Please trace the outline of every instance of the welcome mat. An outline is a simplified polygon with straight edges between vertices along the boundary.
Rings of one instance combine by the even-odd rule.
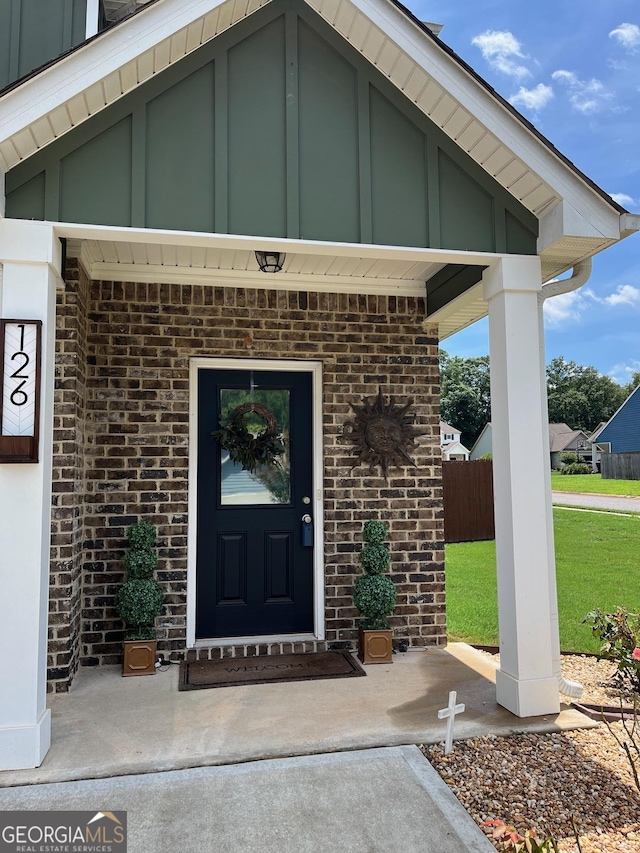
[[[364,676],[367,674],[355,658],[347,650],[332,650],[323,652],[304,653],[193,661],[180,663],[179,686],[180,691],[265,683]]]

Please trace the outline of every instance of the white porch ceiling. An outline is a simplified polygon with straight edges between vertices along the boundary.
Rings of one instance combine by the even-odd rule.
[[[67,256],[79,258],[91,278],[124,281],[155,281],[163,283],[182,283],[239,286],[263,289],[309,289],[328,292],[383,293],[411,296],[425,296],[425,281],[443,267],[443,263],[368,256],[359,253],[356,245],[350,255],[340,255],[287,252],[283,271],[275,275],[261,273],[251,249],[152,243],[111,240],[70,239],[67,244]]]

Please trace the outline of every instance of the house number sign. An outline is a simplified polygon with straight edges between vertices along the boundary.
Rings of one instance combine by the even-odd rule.
[[[38,442],[40,371],[41,321],[33,320],[0,320],[0,355],[2,371],[2,386],[0,398],[0,462],[38,462]]]

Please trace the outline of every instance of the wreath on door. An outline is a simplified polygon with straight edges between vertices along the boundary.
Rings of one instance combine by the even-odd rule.
[[[278,431],[277,420],[267,406],[256,402],[247,402],[236,407],[224,418],[220,419],[220,429],[213,432],[212,437],[217,440],[222,448],[227,450],[232,461],[242,465],[242,469],[253,473],[260,466],[280,466],[280,457],[286,452],[282,436]],[[257,415],[264,423],[264,429],[256,435],[249,430],[245,418],[250,413]]]

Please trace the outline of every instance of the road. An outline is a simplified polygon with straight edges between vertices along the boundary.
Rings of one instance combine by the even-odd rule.
[[[626,497],[611,495],[576,493],[553,491],[552,494],[553,504],[560,504],[597,509],[604,509],[612,511],[640,513],[640,497]]]

